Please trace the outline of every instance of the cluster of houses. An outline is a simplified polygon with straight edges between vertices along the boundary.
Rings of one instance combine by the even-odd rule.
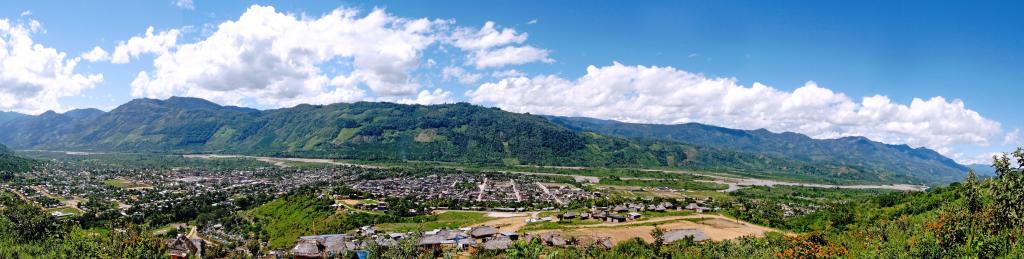
[[[596,194],[571,186],[560,186],[549,188],[538,181],[537,177],[533,176],[516,174],[486,175],[467,173],[450,173],[422,176],[398,176],[381,179],[357,179],[349,183],[352,188],[378,196],[399,197],[412,197],[418,200],[449,199],[459,201],[492,202],[502,203],[531,201],[535,202],[564,204],[574,200],[593,198]]]
[[[646,204],[634,203],[625,203],[609,207],[595,206],[588,210],[579,212],[575,211],[568,211],[557,216],[562,220],[575,219],[593,219],[608,222],[624,222],[638,219],[642,217],[641,212],[647,211],[652,212],[662,212],[678,210],[687,210],[699,213],[712,210],[711,208],[704,207],[703,203],[690,203],[684,207],[678,207],[674,204],[670,202],[663,202],[659,203]],[[553,221],[552,217],[544,217],[546,218],[532,219],[528,220],[528,223],[532,222]]]
[[[504,250],[510,248],[515,241],[538,239],[542,245],[557,247],[592,247],[610,249],[614,245],[610,238],[593,236],[563,236],[555,231],[536,234],[521,234],[513,232],[500,232],[497,228],[488,226],[454,229],[437,229],[418,235],[411,233],[399,233],[377,234],[372,227],[367,226],[359,229],[355,235],[345,234],[335,234],[304,236],[299,237],[294,247],[289,252],[273,251],[267,255],[271,258],[284,258],[286,254],[297,259],[338,258],[355,254],[363,258],[368,255],[371,246],[394,247],[414,237],[415,246],[422,253],[450,250],[463,251],[473,255],[482,250]],[[169,257],[174,259],[201,258],[205,244],[204,240],[195,235],[195,231],[187,235],[179,235],[175,238],[164,240]],[[678,229],[664,232],[664,240],[669,243],[689,238],[695,241],[703,241],[709,239],[702,231],[695,229]]]
[[[609,238],[584,236],[580,237],[563,237],[559,234],[554,232],[522,235],[512,232],[500,232],[497,228],[489,226],[478,226],[478,227],[454,229],[437,229],[426,232],[419,236],[409,233],[393,233],[381,235],[374,234],[367,239],[361,239],[357,236],[342,234],[307,236],[300,237],[295,246],[289,252],[295,258],[330,258],[344,255],[350,253],[366,253],[370,245],[366,242],[374,242],[376,246],[391,247],[397,245],[405,239],[415,238],[415,245],[421,253],[428,253],[436,251],[451,250],[465,251],[472,254],[482,250],[502,250],[507,249],[518,240],[526,240],[539,239],[542,244],[550,246],[571,246],[612,248],[613,244]],[[370,233],[365,227],[359,231],[360,235],[372,233],[372,227]]]
[[[307,236],[300,237],[290,252],[293,258],[300,259],[325,258],[336,258],[350,253],[367,255],[370,245],[366,242],[374,242],[376,246],[392,247],[409,238],[415,238],[415,245],[421,253],[428,253],[449,250],[463,251],[473,255],[482,250],[504,250],[510,248],[517,240],[529,240],[538,239],[542,245],[557,247],[592,247],[608,249],[612,248],[614,244],[609,237],[583,236],[563,236],[557,232],[548,232],[536,234],[522,234],[511,232],[500,232],[497,228],[489,226],[480,226],[471,228],[449,229],[437,229],[426,232],[419,236],[409,233],[393,233],[382,235],[373,234],[369,239],[361,239],[357,236],[342,234]],[[664,232],[664,240],[669,243],[686,239],[700,242],[710,238],[699,229],[677,229]],[[358,231],[359,235],[372,233],[372,228],[365,227]],[[280,258],[283,253],[271,253],[272,257]],[[181,241],[186,245],[191,243]],[[368,228],[371,232],[366,232]]]

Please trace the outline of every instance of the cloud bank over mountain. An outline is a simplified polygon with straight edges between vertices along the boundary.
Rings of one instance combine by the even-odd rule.
[[[1001,136],[1002,131],[1000,123],[983,117],[978,113],[965,107],[963,101],[934,97],[926,99],[916,98],[909,104],[896,103],[882,95],[863,97],[859,102],[843,94],[810,82],[790,92],[757,83],[749,86],[738,85],[734,78],[712,78],[671,67],[643,66],[631,66],[615,63],[604,67],[590,66],[581,78],[568,79],[555,75],[524,76],[508,78],[483,84],[478,88],[465,93],[473,103],[488,103],[513,111],[568,116],[580,116],[632,122],[669,124],[697,122],[743,129],[766,129],[778,132],[787,131],[802,133],[817,138],[835,138],[845,136],[862,136],[888,143],[903,143],[934,148],[947,155],[954,155],[951,146],[957,144],[988,145]]]

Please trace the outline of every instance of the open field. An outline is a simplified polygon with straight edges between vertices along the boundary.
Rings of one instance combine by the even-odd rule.
[[[443,211],[436,214],[436,220],[419,223],[388,223],[377,225],[378,230],[388,232],[402,232],[427,231],[435,229],[456,228],[466,227],[488,221],[492,219],[482,212],[460,211]]]
[[[187,224],[183,223],[172,223],[156,229],[151,232],[155,235],[162,235],[172,230],[179,228],[186,228],[190,227]]]
[[[733,239],[745,236],[754,236],[759,237],[768,232],[777,231],[771,228],[756,225],[718,215],[699,214],[697,215],[661,217],[642,221],[623,223],[605,223],[584,225],[568,226],[562,229],[552,230],[537,230],[529,233],[538,233],[555,232],[567,236],[584,236],[609,237],[614,244],[634,238],[640,238],[651,243],[653,239],[650,233],[656,225],[666,231],[681,229],[698,229],[712,240],[716,241]]]
[[[139,188],[145,188],[152,187],[144,183],[141,183],[121,178],[115,178],[113,179],[104,180],[103,183],[111,187],[126,189]]]
[[[68,213],[78,215],[82,215],[83,211],[77,208],[64,206],[65,207],[61,207],[46,209],[47,212],[53,212],[58,211],[64,213]]]

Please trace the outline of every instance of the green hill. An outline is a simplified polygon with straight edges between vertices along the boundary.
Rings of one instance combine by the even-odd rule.
[[[751,175],[784,177],[798,179],[852,182],[923,182],[929,180],[901,171],[873,167],[868,163],[844,163],[828,159],[802,159],[794,154],[751,150],[740,147],[707,145],[672,139],[642,138],[580,130],[550,121],[546,117],[514,113],[469,104],[415,105],[364,102],[326,105],[300,105],[295,107],[262,111],[253,109],[218,105],[199,98],[172,97],[166,100],[136,99],[106,113],[95,109],[73,111],[62,114],[49,112],[36,116],[21,116],[0,124],[0,142],[21,149],[179,153],[218,153],[331,158],[380,161],[434,161],[485,164],[668,168],[724,170]],[[928,161],[896,158],[899,163],[923,163]]]
[[[0,145],[0,180],[6,180],[13,176],[12,173],[30,170],[36,163],[35,161],[28,159],[15,156],[5,145]]]

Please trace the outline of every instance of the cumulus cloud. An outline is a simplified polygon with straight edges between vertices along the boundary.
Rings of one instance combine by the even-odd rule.
[[[394,101],[398,103],[413,104],[418,104],[427,105],[434,104],[455,103],[451,92],[440,89],[434,89],[433,91],[423,90],[419,92],[415,99],[408,98],[404,98],[396,100],[383,99],[385,101]]]
[[[491,68],[509,65],[517,65],[535,62],[552,63],[553,59],[549,57],[550,51],[527,45],[517,46],[524,43],[528,37],[528,33],[519,33],[515,30],[510,28],[498,29],[494,22],[487,21],[481,29],[465,28],[457,28],[449,40],[453,45],[463,50],[470,52],[468,56],[469,62],[479,68]]]
[[[180,30],[174,29],[163,31],[154,35],[154,28],[151,26],[147,28],[144,36],[135,36],[130,38],[127,42],[123,41],[116,46],[111,57],[111,62],[117,64],[122,64],[129,63],[131,58],[136,58],[143,54],[157,54],[161,55],[167,53],[176,45],[177,39],[180,34]]]
[[[104,61],[110,59],[109,53],[102,48],[97,46],[89,51],[81,54],[80,57],[85,60],[92,62]]]
[[[509,28],[498,30],[494,22],[488,21],[478,30],[471,28],[460,28],[456,30],[452,37],[453,45],[462,49],[473,50],[482,50],[510,44],[523,44],[528,38],[528,33],[517,33],[516,30]]]
[[[462,68],[453,66],[449,66],[442,69],[442,75],[445,80],[456,80],[460,83],[465,84],[473,84],[483,78],[483,74],[469,72]]]
[[[195,43],[181,44],[157,56],[154,61],[154,71],[140,74],[132,85],[133,96],[163,98],[172,95],[198,96],[225,103],[235,103],[245,100],[252,100],[268,106],[279,106],[301,100],[317,103],[328,103],[351,100],[353,96],[366,97],[359,86],[366,86],[379,97],[415,95],[421,85],[409,74],[419,66],[423,50],[437,41],[435,31],[448,21],[421,19],[407,19],[393,16],[378,8],[363,16],[353,9],[337,9],[318,18],[312,18],[277,12],[274,8],[253,5],[238,20],[222,22],[210,36]],[[324,67],[340,66],[349,73],[326,74]]]
[[[30,20],[28,24],[13,23],[6,19],[0,19],[0,110],[11,110],[28,113],[40,113],[47,110],[62,110],[59,98],[67,96],[74,96],[102,81],[104,77],[100,74],[82,74],[75,71],[79,58],[68,58],[66,53],[45,46],[33,41],[32,34],[41,32],[41,25],[38,21]]]
[[[456,57],[466,57],[466,65],[482,69],[537,62],[553,62],[550,51],[523,44],[529,36],[509,28],[501,28],[489,21],[479,28],[455,27],[452,20],[396,17],[379,8],[363,14],[354,9],[340,8],[318,17],[280,12],[273,7],[252,5],[236,20],[228,20],[203,33],[196,42],[182,43],[177,40],[186,31],[174,29],[156,33],[151,27],[144,34],[119,43],[111,55],[111,63],[126,63],[145,54],[153,54],[153,69],[137,74],[131,85],[133,97],[165,98],[174,95],[197,96],[228,104],[254,103],[277,108],[299,100],[308,100],[318,104],[351,100],[355,97],[371,99],[414,100],[427,97],[421,89],[431,77],[422,75],[422,71],[435,69],[436,62],[423,56],[428,49]],[[464,84],[474,84],[485,77],[486,71],[467,71],[465,66],[449,65],[439,69],[445,80],[454,80]],[[351,96],[326,94],[339,90]],[[443,94],[427,91],[432,95]]]
[[[989,145],[1002,131],[999,123],[983,117],[973,110],[967,109],[961,100],[947,100],[941,96],[925,99],[915,98],[908,104],[895,103],[886,96],[876,95],[863,98],[858,102],[845,95],[810,82],[792,91],[784,91],[758,83],[748,86],[739,85],[733,78],[711,78],[670,67],[629,66],[615,63],[604,67],[589,66],[582,77],[570,80],[554,75],[509,78],[483,84],[465,94],[474,102],[492,104],[511,111],[570,116],[583,116],[633,122],[669,124],[695,122],[745,129],[763,128],[774,131],[792,131],[818,138],[832,138],[846,136],[862,136],[888,143],[905,143],[915,146],[926,146],[950,154],[950,145],[963,144]]]

